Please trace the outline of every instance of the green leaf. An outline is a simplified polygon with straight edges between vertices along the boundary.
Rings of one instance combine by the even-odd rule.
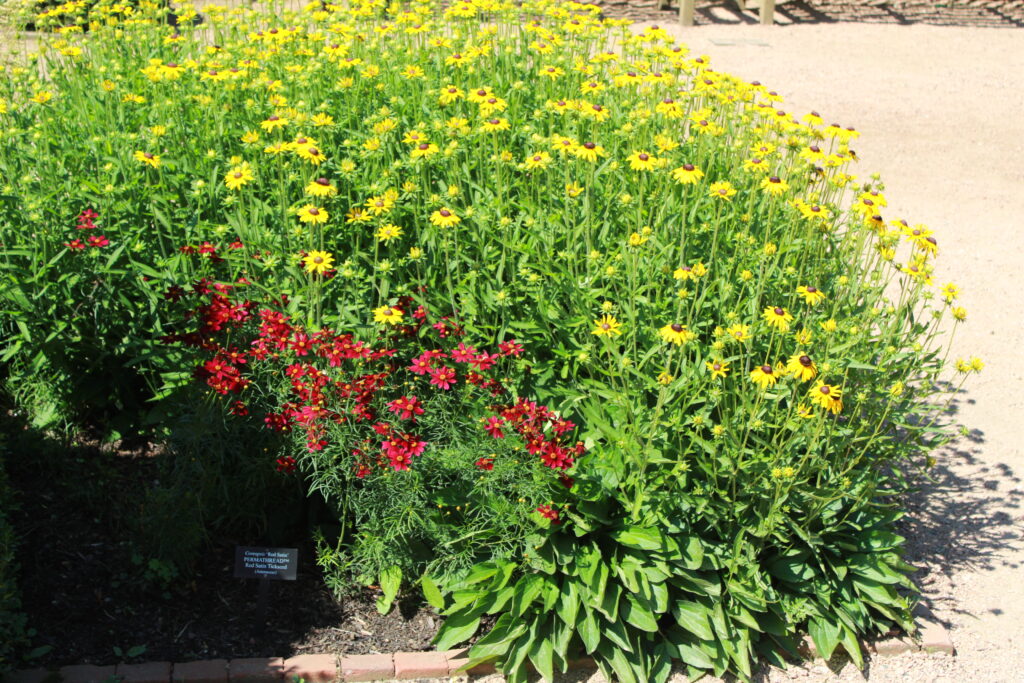
[[[498,570],[497,565],[490,563],[485,563],[473,567],[467,576],[460,582],[468,586],[481,582],[497,574]]]
[[[821,657],[827,660],[831,657],[839,643],[840,633],[838,626],[826,618],[820,617],[812,617],[808,624],[808,631]]]
[[[377,610],[382,614],[386,614],[391,608],[400,588],[402,579],[401,569],[396,566],[389,566],[381,571],[379,581],[383,595],[377,599],[376,604]]]
[[[634,527],[618,530],[612,533],[612,538],[619,543],[627,547],[643,550],[657,550],[662,549],[665,545],[665,541],[660,531],[650,528],[638,527]]]
[[[430,576],[425,574],[420,581],[421,587],[425,600],[432,606],[438,609],[443,609],[445,605],[444,597],[435,581]]]
[[[697,602],[682,600],[678,600],[673,607],[673,615],[680,626],[702,640],[712,640],[714,636],[709,619],[709,612],[707,608]]]
[[[622,608],[622,616],[626,622],[641,630],[654,633],[658,631],[658,623],[654,613],[642,605],[635,599],[633,595],[627,594],[625,603]]]
[[[545,584],[541,575],[537,574],[527,574],[520,578],[515,587],[513,594],[510,612],[512,616],[517,617],[521,615],[539,595]]]
[[[549,624],[547,622],[539,631],[529,650],[529,658],[537,670],[546,680],[550,682],[554,680],[554,674],[553,661],[554,651],[551,639],[551,632]]]
[[[588,608],[585,606],[583,612],[580,616],[577,626],[577,631],[584,645],[585,651],[588,654],[594,653],[600,642],[601,636],[599,628],[597,616]]]
[[[476,632],[480,622],[480,615],[472,616],[468,613],[460,613],[447,617],[434,640],[435,647],[439,650],[447,650],[472,637]]]

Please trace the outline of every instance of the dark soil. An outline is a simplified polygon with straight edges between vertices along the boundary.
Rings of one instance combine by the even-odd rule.
[[[198,560],[192,573],[160,578],[161,566],[148,567],[125,539],[123,518],[132,513],[133,503],[155,473],[155,450],[149,443],[111,449],[88,443],[53,452],[52,445],[36,453],[25,452],[7,467],[21,506],[16,518],[22,601],[33,635],[30,651],[36,652],[25,666],[47,666],[86,663],[105,664],[128,660],[187,661],[195,659],[285,656],[303,653],[354,654],[428,650],[440,620],[418,603],[399,604],[386,616],[379,615],[374,604],[378,591],[356,587],[353,597],[337,601],[326,588],[309,543],[298,541],[286,545],[299,548],[298,578],[294,581],[272,581],[268,607],[263,620],[257,613],[258,581],[233,578],[235,545],[258,545],[250,538],[215,538]]]

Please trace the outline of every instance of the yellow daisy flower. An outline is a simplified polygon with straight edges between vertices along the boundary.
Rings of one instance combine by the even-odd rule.
[[[816,405],[834,414],[838,414],[842,409],[842,390],[838,387],[826,384],[819,379],[808,393],[811,402]]]
[[[696,339],[696,334],[689,330],[683,325],[677,323],[673,323],[660,328],[659,333],[661,337],[665,342],[677,345],[682,345]]]
[[[801,352],[798,352],[789,359],[786,367],[787,371],[801,381],[806,381],[814,378],[817,374],[817,368],[810,356]]]
[[[322,275],[331,269],[334,261],[333,256],[328,252],[316,250],[311,250],[309,254],[302,259],[307,273]]]
[[[769,306],[764,309],[762,317],[769,325],[780,332],[786,332],[789,328],[789,323],[793,320],[793,316],[785,309],[781,307],[773,307]]]
[[[307,205],[298,210],[298,215],[299,219],[302,223],[313,224],[323,224],[327,222],[329,215],[325,209],[311,205]]]
[[[594,321],[595,328],[592,330],[592,334],[599,336],[609,336],[609,337],[621,335],[621,325],[614,316],[609,315],[605,315]]]
[[[432,213],[429,219],[432,224],[439,227],[451,227],[456,225],[461,222],[461,218],[451,210],[445,207],[442,207]]]

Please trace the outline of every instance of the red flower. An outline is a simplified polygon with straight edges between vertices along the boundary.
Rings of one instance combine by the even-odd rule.
[[[461,342],[460,342],[456,350],[451,352],[451,358],[454,362],[461,363],[467,363],[473,360],[473,358],[476,353],[476,349]]]
[[[456,379],[456,373],[454,369],[444,366],[431,370],[429,373],[431,377],[430,384],[437,386],[444,390],[449,390]]]
[[[413,360],[409,368],[412,372],[418,375],[424,375],[432,371],[432,359],[428,352],[420,355],[420,356]]]
[[[95,248],[99,248],[107,246],[110,242],[105,236],[101,235],[92,235],[88,237],[88,246]]]
[[[290,344],[291,349],[295,352],[296,356],[307,356],[312,346],[310,339],[304,332],[296,331]]]
[[[296,462],[294,458],[290,456],[287,456],[276,459],[277,471],[285,473],[292,473],[296,468]]]
[[[475,466],[479,469],[485,471],[492,471],[494,467],[494,462],[492,458],[486,457],[482,457],[475,462]]]
[[[244,402],[240,401],[235,401],[231,408],[231,413],[236,416],[247,416],[249,413],[248,409]]]
[[[489,354],[486,352],[482,352],[471,359],[471,364],[478,368],[481,371],[485,371],[491,368],[495,364],[495,360],[499,357],[497,354]]]
[[[517,357],[521,355],[523,351],[523,347],[514,340],[516,339],[511,339],[506,342],[499,343],[499,348],[501,355],[506,356],[512,355]]]
[[[492,437],[497,439],[504,438],[504,434],[501,429],[501,427],[505,421],[501,416],[491,416],[486,419],[484,428]]]
[[[552,524],[560,524],[560,516],[558,511],[549,505],[539,505],[536,510],[541,516],[551,521]]]
[[[85,249],[86,245],[79,239],[75,239],[70,242],[63,245],[74,251],[80,251]]]
[[[415,420],[415,416],[423,414],[425,410],[421,407],[421,403],[415,395],[407,397],[403,396],[387,404],[391,411],[400,416],[401,419],[411,419]]]

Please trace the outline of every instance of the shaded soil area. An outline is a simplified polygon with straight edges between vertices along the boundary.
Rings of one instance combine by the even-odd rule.
[[[134,548],[125,525],[144,490],[158,474],[156,449],[149,443],[101,449],[97,443],[81,442],[66,448],[42,447],[35,453],[23,448],[6,464],[21,507],[15,518],[23,609],[34,632],[26,667],[85,663],[106,664],[122,661],[187,661],[200,658],[282,656],[304,653],[366,653],[428,650],[440,620],[418,604],[398,604],[386,617],[377,613],[374,603],[379,591],[355,587],[351,596],[338,601],[326,588],[310,544],[299,539],[282,545],[299,548],[298,580],[270,582],[267,610],[261,619],[258,609],[259,581],[233,578],[235,545],[256,545],[251,538],[213,537],[186,577],[170,565],[143,559]]]

